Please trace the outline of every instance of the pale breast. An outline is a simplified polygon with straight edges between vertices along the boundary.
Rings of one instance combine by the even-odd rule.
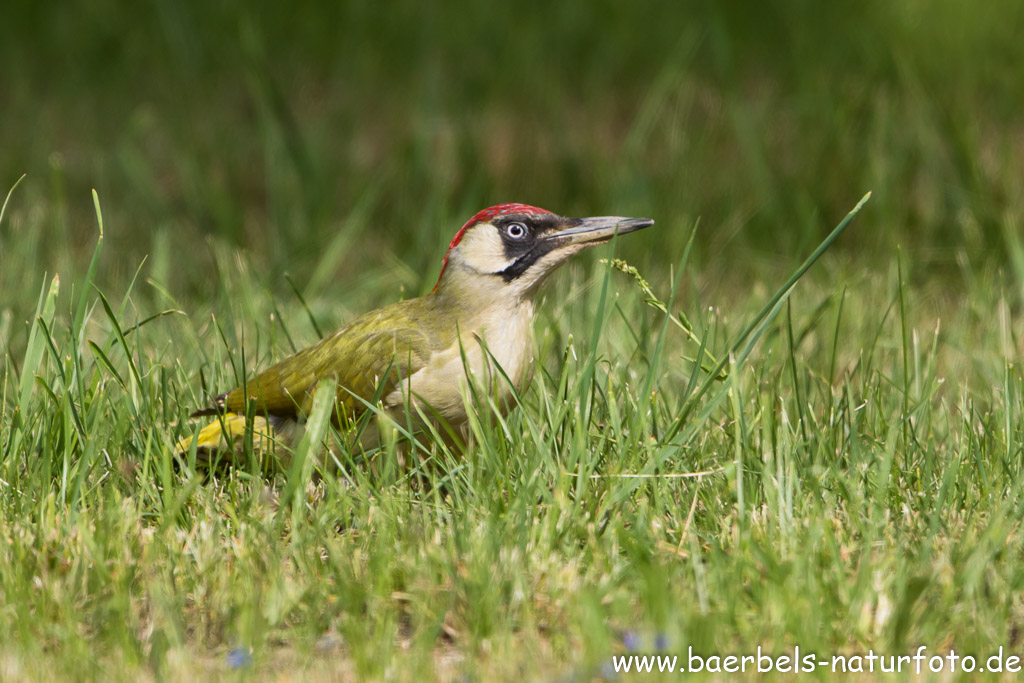
[[[524,390],[529,381],[533,370],[532,304],[524,303],[512,310],[505,309],[477,319],[470,332],[462,332],[462,344],[433,355],[427,365],[412,375],[406,383],[386,397],[385,404],[389,409],[401,410],[405,403],[405,397],[411,389],[413,401],[418,405],[426,402],[453,426],[461,425],[466,420],[466,369],[471,372],[476,387],[490,391],[507,410],[512,393],[509,382],[519,391]]]

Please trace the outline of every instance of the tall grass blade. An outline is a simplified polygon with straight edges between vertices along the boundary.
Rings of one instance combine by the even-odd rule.
[[[845,230],[870,198],[872,193],[868,192],[814,251],[773,295],[733,341],[727,351],[693,396],[689,398],[687,404],[682,413],[667,432],[665,438],[670,441],[686,423],[697,403],[710,388],[712,384],[729,361],[730,356],[736,353],[753,334],[752,342],[756,342],[764,328],[764,322],[772,319],[779,310],[779,304],[788,298],[796,284],[803,276],[834,243]],[[740,356],[741,363],[746,353]],[[751,343],[746,347],[751,349]]]

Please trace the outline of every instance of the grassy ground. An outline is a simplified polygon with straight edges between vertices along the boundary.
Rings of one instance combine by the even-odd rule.
[[[386,14],[360,2],[238,14],[223,5],[178,3],[148,5],[3,3],[0,61],[12,67],[0,83],[0,183],[14,188],[0,223],[0,679],[176,679],[224,676],[288,679],[590,680],[607,676],[613,653],[782,653],[796,645],[819,654],[938,652],[1024,654],[1023,411],[1024,197],[1020,6],[1008,0],[968,9],[960,3],[713,3],[465,8],[400,2]],[[432,488],[415,486],[404,472],[352,472],[356,487],[303,471],[264,478],[251,463],[211,478],[173,461],[169,445],[188,429],[186,414],[246,372],[309,342],[368,308],[429,290],[449,236],[472,211],[500,201],[526,201],[568,214],[650,214],[657,226],[573,262],[547,286],[537,327],[538,373],[520,408],[502,420],[480,404],[474,453],[461,460],[435,447]],[[872,201],[791,291],[786,280],[868,189]],[[703,343],[729,374],[718,382],[694,365]],[[621,256],[651,285],[603,262]]]

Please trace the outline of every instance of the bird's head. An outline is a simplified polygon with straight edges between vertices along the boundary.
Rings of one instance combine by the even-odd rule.
[[[611,216],[584,218],[563,217],[546,210],[523,204],[501,204],[480,211],[464,224],[451,240],[434,292],[443,290],[456,284],[482,290],[500,289],[518,297],[531,296],[543,279],[571,256],[588,247],[609,241],[615,234],[624,234],[648,227],[654,224],[652,219]]]

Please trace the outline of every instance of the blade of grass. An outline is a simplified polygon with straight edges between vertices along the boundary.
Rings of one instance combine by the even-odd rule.
[[[31,327],[20,379],[18,410],[24,415],[28,409],[34,382],[34,376],[42,360],[45,350],[45,341],[40,335],[45,327],[41,327],[37,324]],[[60,287],[60,280],[59,275],[54,275],[45,294],[41,294],[36,313],[35,320],[44,322],[47,326],[52,324],[56,302]]]
[[[94,284],[104,240],[104,226],[102,212],[98,195],[94,188],[92,194],[99,234],[81,290],[72,325],[72,335],[81,344],[82,327],[87,309],[89,290]]]
[[[695,394],[689,399],[682,413],[670,428],[665,436],[666,440],[671,440],[684,425],[698,402],[710,388],[712,384],[729,361],[729,357],[737,351],[751,335],[760,330],[753,338],[755,342],[764,329],[763,322],[772,318],[779,310],[778,304],[787,298],[796,284],[810,268],[834,243],[848,226],[870,198],[872,193],[868,192],[814,251],[774,294],[730,345],[728,351],[709,374]]]
[[[289,274],[285,272],[284,277],[301,304],[314,330],[317,335],[318,339],[323,339],[324,335],[311,310],[300,290],[296,285]]]
[[[296,518],[303,508],[302,497],[311,478],[317,451],[322,448],[329,424],[330,417],[335,404],[337,385],[333,380],[322,380],[315,390],[310,413],[303,436],[292,457],[285,486],[281,496],[282,504],[278,511],[279,520],[283,519],[284,510],[290,507],[293,519],[292,529],[298,528]]]
[[[14,191],[22,181],[23,181],[27,174],[22,174],[9,190],[2,206],[0,206],[0,225],[2,223],[8,204]]]

